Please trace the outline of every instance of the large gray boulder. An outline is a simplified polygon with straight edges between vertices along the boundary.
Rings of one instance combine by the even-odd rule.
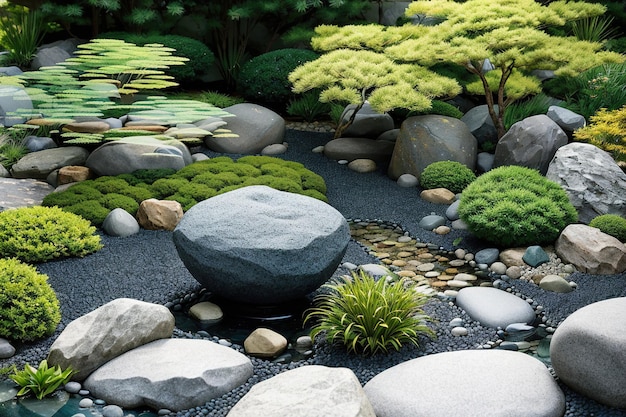
[[[297,368],[287,371],[255,385],[228,413],[226,417],[254,417],[261,416],[284,417],[327,416],[340,417],[375,417],[375,413],[354,373],[349,368],[333,368],[315,365]]]
[[[570,224],[561,233],[555,244],[555,250],[557,254],[564,262],[573,264],[580,272],[592,274],[607,274],[609,275],[618,274],[626,271],[626,245],[614,237],[604,233],[596,228],[581,224]]]
[[[299,298],[315,290],[332,276],[345,252],[350,238],[349,227],[344,217],[333,207],[314,198],[275,190],[265,186],[251,186],[228,192],[199,203],[187,211],[173,233],[173,239],[180,257],[195,279],[211,291],[228,299],[251,304],[269,304],[285,302]]]
[[[392,117],[386,113],[380,113],[373,109],[370,104],[366,102],[361,109],[357,112],[353,122],[343,133],[342,137],[376,138],[383,133],[394,128],[394,122]],[[340,124],[347,122],[353,116],[356,109],[356,105],[348,105],[344,110],[340,119]]]
[[[465,350],[430,355],[411,360],[392,367],[377,375],[366,384],[364,389],[378,417],[470,417],[479,416],[502,417],[562,417],[565,411],[565,400],[563,394],[543,363],[527,354],[502,350]]]
[[[32,111],[33,107],[31,99],[23,87],[3,85],[0,88],[0,124],[6,127],[12,126],[16,124],[24,123],[27,120],[23,117],[14,113],[18,110]]]
[[[350,162],[359,159],[368,159],[380,162],[387,163],[392,155],[394,147],[394,143],[389,141],[371,139],[367,138],[355,138],[344,137],[332,140],[326,143],[324,147],[324,155],[330,159],[337,160],[346,160]]]
[[[93,151],[85,163],[96,175],[101,176],[107,175],[112,176],[132,172],[139,169],[146,169],[169,168],[177,170],[191,163],[192,159],[188,147],[178,140],[161,140],[148,136],[135,136],[121,139],[106,143]]]
[[[93,371],[110,360],[130,350],[155,340],[171,337],[174,327],[174,317],[166,307],[137,300],[124,298],[120,298],[112,301],[69,323],[52,345],[48,358],[49,365],[59,365],[64,369],[71,366],[77,373],[72,376],[73,380],[82,381]]]
[[[470,317],[487,327],[505,329],[509,324],[516,323],[531,323],[535,318],[535,314],[533,309],[528,303],[512,294],[495,288],[487,287],[468,287],[460,290],[455,301],[459,307],[465,310]]]
[[[459,162],[474,170],[476,161],[477,149],[477,142],[465,123],[455,118],[438,115],[426,115],[408,118],[402,123],[393,153],[388,171],[388,175],[393,179],[397,179],[400,175],[408,173],[420,178],[422,171],[433,162],[449,160]]]
[[[49,149],[28,153],[15,164],[11,167],[11,173],[14,178],[23,178],[46,179],[51,172],[66,166],[80,166],[85,164],[90,152],[83,148],[76,146],[66,147]]]
[[[147,406],[156,410],[165,409],[176,411],[197,407],[234,389],[245,383],[253,374],[253,365],[247,357],[235,350],[210,341],[189,339],[161,339],[129,351],[107,363],[92,373],[83,385],[96,397],[125,408],[135,408]]]
[[[28,206],[40,205],[45,197],[49,194],[54,191],[54,187],[45,182],[40,180],[28,179],[0,178],[0,190],[3,190],[0,194],[0,211],[12,208],[18,208]]]
[[[487,144],[495,145],[498,141],[498,135],[493,120],[489,114],[487,105],[479,105],[466,112],[460,120],[464,122],[476,139],[479,146],[484,149]],[[499,107],[496,104],[495,108],[497,112]]]
[[[573,142],[559,149],[550,163],[546,174],[547,178],[559,184],[566,192],[570,201],[578,211],[580,222],[587,224],[596,216],[604,214],[612,214],[623,215],[626,211],[626,175],[608,153],[591,144]]]
[[[535,115],[527,118],[514,124],[504,136],[498,141],[495,152],[493,167],[512,165],[517,165],[539,170],[541,174],[545,175],[549,164],[558,149],[568,143],[568,137],[558,125],[546,115]]]
[[[279,144],[283,142],[285,134],[285,122],[283,118],[273,111],[257,104],[247,103],[241,103],[223,109],[234,116],[227,119],[228,124],[227,128],[238,137],[222,137],[210,136],[206,137],[204,141],[206,146],[213,151],[225,153],[244,154],[256,154],[261,152],[266,146],[274,144]]]
[[[612,407],[626,409],[626,338],[626,322],[623,315],[626,310],[626,296],[597,302],[583,307],[566,318],[556,330],[550,344],[550,356],[553,368],[560,380],[585,396]]]

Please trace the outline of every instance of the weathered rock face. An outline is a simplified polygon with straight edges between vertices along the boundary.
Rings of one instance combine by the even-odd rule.
[[[151,137],[135,136],[106,143],[93,151],[87,159],[85,165],[99,176],[110,175],[112,176],[132,172],[139,169],[152,169],[163,168],[180,169],[192,162],[191,155],[186,145],[177,140],[162,141]]]
[[[63,147],[61,148],[47,149],[36,152],[28,153],[15,164],[11,167],[11,172],[14,178],[26,178],[45,179],[51,172],[64,166],[77,165],[83,165],[88,158],[90,152],[85,149],[80,147]]]
[[[165,200],[149,199],[141,202],[137,214],[137,221],[142,227],[148,230],[174,230],[183,217],[183,211],[180,203],[172,200]]]
[[[440,353],[417,358],[392,367],[375,376],[365,385],[364,389],[378,417],[487,416],[495,417],[527,416],[562,417],[565,411],[565,397],[543,363],[523,353],[495,350],[470,350]],[[449,390],[453,386],[453,395]],[[524,387],[522,395],[520,386]]]
[[[365,103],[362,108],[358,111],[352,124],[343,132],[342,137],[376,138],[384,132],[394,129],[394,124],[393,119],[388,113],[380,113],[374,110],[369,103]],[[356,105],[348,105],[344,110],[340,119],[342,123],[350,119],[354,113]]]
[[[275,190],[265,186],[251,186],[225,193],[199,203],[187,211],[174,231],[173,238],[180,257],[193,276],[203,285],[214,293],[235,301],[254,304],[266,304],[279,303],[299,298],[318,288],[334,273],[344,254],[350,238],[348,224],[342,215],[330,205],[309,197]]]
[[[434,162],[448,160],[459,162],[474,170],[476,161],[477,141],[464,123],[457,119],[438,115],[413,116],[405,120],[401,126],[400,131],[391,159],[388,174],[391,178],[396,179],[401,175],[406,173],[414,175],[419,179],[424,168]]]
[[[546,177],[562,186],[567,193],[570,201],[578,211],[580,222],[587,224],[596,216],[604,214],[612,214],[623,215],[626,211],[626,175],[620,168],[609,154],[593,145],[573,142],[560,148],[556,153],[547,170]]]
[[[234,116],[227,119],[228,124],[227,128],[239,137],[228,138],[209,136],[204,141],[206,146],[210,149],[217,152],[243,154],[256,154],[261,152],[266,146],[274,144],[279,144],[283,142],[285,133],[285,122],[283,118],[273,111],[259,105],[248,103],[241,103],[223,109]]]
[[[349,368],[333,368],[315,365],[311,365],[290,370],[255,385],[228,413],[227,417],[254,417],[261,416],[284,417],[313,416],[353,417],[375,417],[374,411],[354,373]]]
[[[105,364],[90,375],[84,385],[92,394],[112,404],[127,408],[150,407],[156,410],[167,409],[174,411],[193,408],[199,406],[232,390],[246,382],[253,375],[253,365],[247,357],[233,349],[205,340],[183,339],[161,339],[129,351]]]
[[[626,245],[622,243],[617,239],[600,231],[599,229],[580,224],[573,224],[567,226],[562,232],[556,242],[555,249],[558,256],[565,262],[573,264],[579,271],[591,274],[618,274],[626,271]]]
[[[374,161],[388,163],[394,148],[394,143],[386,141],[364,138],[342,137],[328,142],[324,147],[324,154],[327,158],[335,160],[342,160],[353,161],[359,159],[369,159]]]
[[[92,177],[91,171],[87,167],[81,166],[66,166],[59,169],[57,177],[57,184],[59,185],[71,183],[84,181]]]
[[[569,134],[576,130],[585,126],[586,122],[585,118],[581,115],[569,110],[562,107],[553,105],[548,108],[547,116],[558,124],[565,132]]]
[[[567,144],[568,137],[557,124],[545,115],[535,115],[514,124],[509,130],[498,142],[495,153],[493,167],[512,165],[517,165],[539,170],[545,176],[550,162],[558,149]]]
[[[50,365],[59,365],[64,369],[70,366],[78,372],[71,378],[77,381],[82,381],[93,371],[108,361],[123,353],[154,340],[171,337],[174,326],[174,318],[166,307],[131,299],[120,298],[112,301],[81,317],[69,323],[50,348],[48,359]]]
[[[564,383],[585,396],[612,407],[626,409],[626,339],[626,324],[623,315],[626,310],[626,297],[620,297],[597,302],[583,307],[567,317],[554,333],[550,346],[550,355],[553,367],[557,375]]]

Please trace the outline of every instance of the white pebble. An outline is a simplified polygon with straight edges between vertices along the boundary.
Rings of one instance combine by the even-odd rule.
[[[93,400],[89,398],[84,398],[80,400],[79,405],[80,408],[89,408],[93,406]]]
[[[458,326],[460,327],[455,327],[451,330],[451,334],[454,336],[465,336],[468,334],[468,330],[464,327],[462,327]]]

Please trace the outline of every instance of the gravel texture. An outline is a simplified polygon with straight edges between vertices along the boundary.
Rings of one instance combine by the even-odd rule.
[[[0,366],[21,365],[25,362],[36,363],[46,356],[50,344],[68,322],[116,298],[125,297],[171,305],[187,301],[192,293],[198,294],[200,287],[185,268],[177,255],[170,232],[141,230],[137,235],[124,238],[102,237],[104,249],[83,259],[69,259],[37,265],[39,271],[47,275],[61,302],[63,319],[55,335],[38,343],[18,346],[18,355],[8,360],[0,361]],[[380,167],[377,172],[361,174],[311,151],[315,147],[324,144],[331,138],[331,134],[288,130],[286,140],[289,145],[287,153],[279,157],[301,162],[309,169],[323,176],[327,183],[329,203],[350,219],[377,220],[398,224],[412,236],[449,250],[454,250],[453,240],[463,238],[458,246],[474,253],[486,246],[463,231],[454,230],[445,236],[421,229],[418,225],[421,218],[432,213],[444,215],[447,206],[429,203],[419,199],[419,189],[401,187],[385,175],[386,167]],[[406,346],[399,352],[367,358],[351,355],[322,343],[315,343],[313,355],[305,360],[283,364],[252,358],[256,373],[248,383],[232,392],[201,407],[177,413],[178,416],[225,416],[230,408],[254,384],[287,369],[309,364],[351,367],[363,384],[384,369],[409,359],[427,354],[462,349],[474,349],[498,338],[495,330],[482,327],[451,302],[434,300],[426,306],[427,313],[435,318],[436,340],[421,339],[420,347]],[[599,300],[626,295],[626,274],[615,276],[593,276],[576,273],[569,278],[578,284],[578,288],[570,294],[547,293],[531,282],[520,280],[502,284],[523,297],[530,298],[543,307],[547,324],[555,326],[578,308]],[[566,416],[626,416],[626,411],[611,409],[583,397],[562,386],[567,402]],[[358,264],[378,262],[355,242],[351,241],[343,261]],[[463,318],[469,334],[461,338],[450,335],[449,321],[457,317]],[[176,330],[176,336],[200,338],[204,336]],[[335,275],[346,274],[346,270],[340,267]],[[217,341],[219,335],[203,335]],[[201,150],[209,156],[217,155],[205,149]]]

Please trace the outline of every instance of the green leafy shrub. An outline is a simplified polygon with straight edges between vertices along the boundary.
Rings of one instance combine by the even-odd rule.
[[[329,103],[323,103],[319,101],[319,91],[308,91],[298,97],[291,99],[287,107],[286,111],[288,115],[300,118],[308,122],[312,122],[323,117],[327,117],[331,109]]]
[[[463,113],[455,106],[444,101],[438,100],[431,100],[431,108],[417,112],[399,108],[392,110],[390,113],[395,120],[402,121],[409,117],[419,115],[426,115],[430,114],[447,116],[459,119],[463,116]]]
[[[604,233],[608,234],[614,237],[622,242],[626,242],[626,218],[613,214],[606,214],[594,217],[588,225],[599,229]]]
[[[129,186],[128,182],[120,178],[111,176],[103,176],[93,180],[93,187],[97,190],[104,194],[111,193],[123,193]]]
[[[538,171],[519,166],[504,166],[492,170],[479,177],[462,192],[459,208],[459,215],[474,235],[495,244],[505,247],[552,243],[567,225],[577,220],[577,212],[569,201],[566,193],[559,185],[542,176]]]
[[[626,105],[620,109],[611,111],[603,109],[591,118],[590,124],[574,132],[574,139],[592,144],[610,153],[616,161],[626,161]]]
[[[60,306],[56,295],[48,283],[46,275],[39,274],[33,266],[25,264],[14,258],[1,258],[0,263],[0,337],[21,341],[32,341],[52,334],[61,320]]]
[[[459,193],[465,189],[470,183],[476,179],[474,172],[464,165],[457,161],[440,161],[429,164],[422,172],[420,176],[420,183],[423,189],[445,188],[455,193]]]
[[[34,206],[0,212],[0,257],[15,257],[26,262],[41,262],[60,257],[83,256],[99,250],[102,246],[100,242],[100,237],[95,233],[95,229],[84,219],[55,207]]]
[[[95,226],[101,226],[111,210],[103,206],[99,201],[91,200],[87,200],[78,203],[69,205],[62,208],[65,211],[79,216],[87,220]]]
[[[163,178],[156,181],[152,184],[152,189],[158,199],[173,195],[177,192],[179,188],[189,183],[189,181],[183,178],[175,177],[170,177],[168,178]]]
[[[294,96],[288,75],[297,67],[307,62],[312,61],[320,56],[311,50],[286,48],[266,53],[253,58],[242,65],[237,84],[242,95],[249,101],[273,105],[279,105],[282,109]]]
[[[134,216],[137,212],[139,207],[139,203],[131,197],[125,195],[114,193],[108,193],[101,198],[99,202],[104,207],[110,210],[117,208],[121,208]]]
[[[315,302],[316,306],[307,313],[305,322],[312,320],[316,322],[311,331],[312,339],[323,332],[328,342],[344,345],[349,352],[368,355],[386,352],[391,348],[398,350],[405,344],[410,343],[418,346],[420,335],[435,336],[434,332],[425,324],[431,319],[423,313],[422,306],[428,301],[428,297],[413,290],[404,288],[401,282],[397,282],[388,284],[384,278],[377,280],[362,271],[358,274],[352,272],[352,277],[343,277],[343,282],[324,285],[330,292],[319,296]]]
[[[15,370],[9,377],[12,380],[20,387],[17,396],[24,396],[32,393],[40,400],[56,391],[62,385],[69,381],[74,372],[69,366],[66,370],[62,370],[60,366],[49,367],[47,362],[44,358],[40,363],[37,369],[26,363],[24,369],[20,371]]]
[[[528,99],[517,101],[519,102],[514,103],[507,108],[504,115],[504,123],[507,130],[515,123],[528,117],[547,113],[548,109],[553,103],[554,100],[542,93],[540,93]]]
[[[125,180],[128,184],[132,185],[136,185],[140,183],[153,184],[156,180],[170,176],[176,173],[177,171],[168,167],[167,169],[143,169],[134,171],[132,174],[122,174],[117,176],[117,177]]]

